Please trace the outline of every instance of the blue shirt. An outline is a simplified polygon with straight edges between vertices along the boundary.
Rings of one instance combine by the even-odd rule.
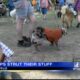
[[[13,1],[12,0],[8,0],[8,5],[13,6],[14,6]]]
[[[14,5],[12,0],[8,0],[7,7],[8,7],[10,11],[14,9]]]
[[[65,0],[58,0],[60,5],[63,6],[65,2]]]

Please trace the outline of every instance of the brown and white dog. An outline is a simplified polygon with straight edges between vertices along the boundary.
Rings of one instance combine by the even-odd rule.
[[[55,44],[57,48],[60,48],[58,47],[58,42],[61,37],[67,33],[67,30],[65,28],[56,28],[56,29],[51,29],[51,28],[42,28],[42,27],[37,27],[34,31],[33,33],[34,34],[32,38],[32,40],[33,42],[37,42],[35,41],[37,37],[39,39],[45,38],[46,40],[48,40],[51,44],[52,45]],[[36,35],[36,36],[35,36]]]
[[[66,28],[70,28],[72,25],[73,17],[74,17],[73,13],[69,10],[67,8],[66,13],[67,14],[63,15],[62,20],[63,26],[68,27]]]
[[[77,15],[76,11],[75,11],[71,9],[66,5],[64,5],[61,10],[62,15],[61,19],[64,27],[65,25],[66,28],[70,28],[72,26],[72,22],[75,15]]]

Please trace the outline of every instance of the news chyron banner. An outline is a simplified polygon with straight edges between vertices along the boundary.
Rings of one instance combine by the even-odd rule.
[[[0,63],[0,70],[73,70],[75,68],[79,68],[79,66],[80,62],[3,62],[5,63]]]

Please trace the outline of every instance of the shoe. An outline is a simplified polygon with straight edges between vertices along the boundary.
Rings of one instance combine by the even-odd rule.
[[[20,39],[17,44],[19,48],[20,47],[30,47],[31,45],[31,43],[29,42],[27,42],[23,40],[20,41]]]
[[[21,38],[25,41],[27,41],[27,37],[25,36],[24,36]]]
[[[17,44],[19,48],[20,47],[26,47],[26,45],[23,40],[19,40]]]
[[[80,23],[78,23],[76,27],[77,28],[79,28],[80,27]]]
[[[30,41],[30,38],[29,38],[25,36],[24,36],[21,38],[25,41]]]
[[[23,40],[30,48],[31,44],[31,39],[29,37],[23,36]]]

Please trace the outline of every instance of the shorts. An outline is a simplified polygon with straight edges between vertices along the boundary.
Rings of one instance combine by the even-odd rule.
[[[48,10],[47,8],[42,8],[41,10],[43,15],[46,14],[47,14]]]
[[[27,1],[27,4],[25,6],[23,5],[20,7],[16,8],[16,18],[19,19],[25,19],[27,17],[33,16],[34,14],[33,12],[33,8],[30,2]],[[21,4],[19,3],[15,5]]]

